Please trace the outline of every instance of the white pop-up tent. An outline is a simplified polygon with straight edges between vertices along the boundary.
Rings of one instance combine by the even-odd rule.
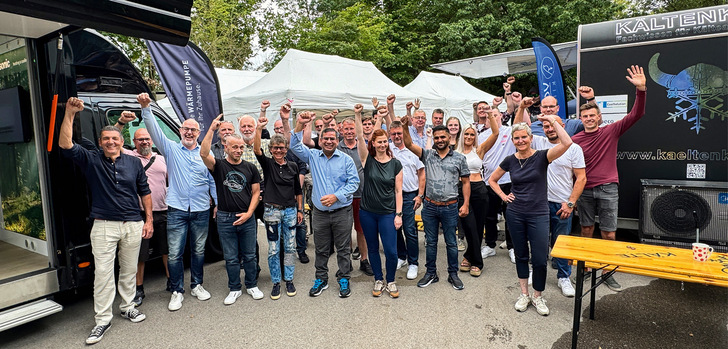
[[[224,96],[235,91],[243,88],[253,83],[267,74],[264,72],[228,69],[220,68],[215,68],[224,105]],[[163,98],[156,102],[168,115],[175,115],[175,113],[168,98]]]
[[[371,109],[371,97],[377,97],[381,103],[386,103],[386,95],[396,94],[395,111],[396,115],[405,115],[405,103],[419,97],[422,102],[421,106],[430,116],[431,110],[444,106],[444,99],[427,93],[414,93],[406,90],[389,79],[370,62],[349,59],[331,55],[317,54],[291,49],[268,74],[247,87],[223,96],[224,110],[226,114],[245,114],[258,115],[261,101],[269,100],[273,110],[290,101],[296,110],[313,109],[352,109],[356,103],[362,103],[366,109]]]
[[[478,89],[465,81],[462,77],[439,73],[424,72],[423,70],[414,80],[403,88],[415,94],[431,94],[439,96],[445,99],[444,109],[446,117],[455,116],[459,118],[461,122],[472,123],[473,119],[473,112],[472,103],[480,101],[485,101],[490,104],[495,96]],[[499,107],[499,109],[505,110],[505,101]]]

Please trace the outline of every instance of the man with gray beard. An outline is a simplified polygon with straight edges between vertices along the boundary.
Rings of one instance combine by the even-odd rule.
[[[123,153],[140,159],[148,179],[148,184],[151,191],[154,233],[151,238],[142,239],[139,255],[136,278],[136,292],[133,302],[137,307],[141,305],[145,296],[143,284],[144,279],[145,263],[156,248],[161,256],[167,278],[167,291],[170,289],[168,265],[168,257],[169,251],[167,239],[167,206],[165,201],[167,194],[167,166],[164,157],[152,151],[152,141],[148,131],[144,128],[140,128],[135,131],[133,139],[135,150],[122,149]],[[125,125],[137,118],[135,113],[124,110],[115,125],[121,133]]]

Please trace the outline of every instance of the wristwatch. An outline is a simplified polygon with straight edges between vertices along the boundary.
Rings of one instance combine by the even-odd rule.
[[[420,199],[423,200],[424,200],[425,196],[424,193],[423,195],[419,195]]]
[[[575,207],[575,203],[570,201],[567,202],[567,207],[569,208],[573,208]]]
[[[395,215],[399,217],[402,217],[403,213],[400,211],[401,212],[396,212]]]

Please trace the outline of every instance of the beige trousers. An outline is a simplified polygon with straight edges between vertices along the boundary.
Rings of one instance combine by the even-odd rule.
[[[110,221],[96,219],[91,230],[90,237],[95,266],[94,291],[94,308],[96,325],[105,325],[111,322],[113,316],[112,307],[116,292],[116,287],[114,283],[114,261],[118,252],[119,263],[120,267],[118,285],[118,291],[121,297],[120,310],[125,311],[133,306],[132,302],[136,291],[136,275],[143,225],[143,221]]]

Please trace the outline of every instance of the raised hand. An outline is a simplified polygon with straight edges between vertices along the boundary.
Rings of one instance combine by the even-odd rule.
[[[297,119],[297,123],[299,123],[303,125],[308,124],[310,121],[311,123],[311,117],[309,113],[307,112],[301,112],[300,114],[299,112]],[[325,116],[324,116],[324,122],[326,122]]]
[[[84,105],[83,101],[75,97],[70,97],[67,102],[66,105],[66,112],[71,112],[74,114],[83,110],[84,109]]]
[[[532,106],[534,103],[534,98],[530,97],[525,97],[527,98],[523,98],[520,104],[521,107],[526,108]]]
[[[137,96],[137,101],[140,105],[143,108],[147,108],[150,104],[152,100],[151,99],[148,93],[142,93]]]
[[[361,114],[361,113],[363,109],[363,105],[361,104],[356,104],[353,109],[355,114]],[[374,99],[376,99],[375,97]]]
[[[267,117],[262,116],[264,117],[259,117],[257,123],[257,128],[261,130],[266,128],[268,121]]]
[[[375,109],[379,106],[379,102],[377,98],[376,97],[372,97],[371,101],[373,106]]]
[[[516,81],[514,80],[516,80],[514,76],[508,76],[506,82],[511,85]]]
[[[285,103],[287,104],[282,105],[279,111],[279,115],[282,120],[287,120],[290,118],[291,108],[291,104],[289,103]]]
[[[507,82],[504,82],[503,84],[503,88],[506,93],[510,92],[511,90],[511,84]]]
[[[266,111],[269,106],[270,108],[270,102],[267,100],[263,100],[261,104],[260,109],[261,112],[265,112]]]
[[[406,109],[409,111],[413,108],[414,104],[410,101],[411,102],[407,102],[406,105]]]
[[[415,109],[418,110],[420,109],[421,100],[418,98],[416,98],[413,103]]]
[[[225,115],[221,113],[211,122],[210,127],[209,129],[212,131],[216,131],[219,129],[220,125],[220,119]]]
[[[118,122],[120,122],[126,124],[136,119],[136,114],[130,111],[123,111],[120,116],[118,120]]]
[[[492,108],[495,108],[503,102],[503,97],[495,97],[492,102]]]
[[[581,97],[586,100],[590,100],[594,99],[594,91],[591,87],[587,86],[581,86],[578,91]]]
[[[537,116],[538,120],[542,122],[547,121],[552,124],[556,121],[555,117],[552,115],[547,115],[541,114]]]
[[[627,69],[629,76],[626,76],[627,80],[635,86],[638,90],[643,91],[646,89],[646,78],[642,67],[634,65]]]
[[[393,105],[396,99],[396,96],[394,94],[390,94],[387,98],[387,104],[389,105]]]
[[[399,120],[403,127],[408,127],[409,123],[409,117],[407,116],[403,116],[405,117],[400,118],[400,120]]]
[[[336,117],[337,114],[338,116],[339,110],[337,109],[332,110],[332,114],[331,112],[332,117]]]

